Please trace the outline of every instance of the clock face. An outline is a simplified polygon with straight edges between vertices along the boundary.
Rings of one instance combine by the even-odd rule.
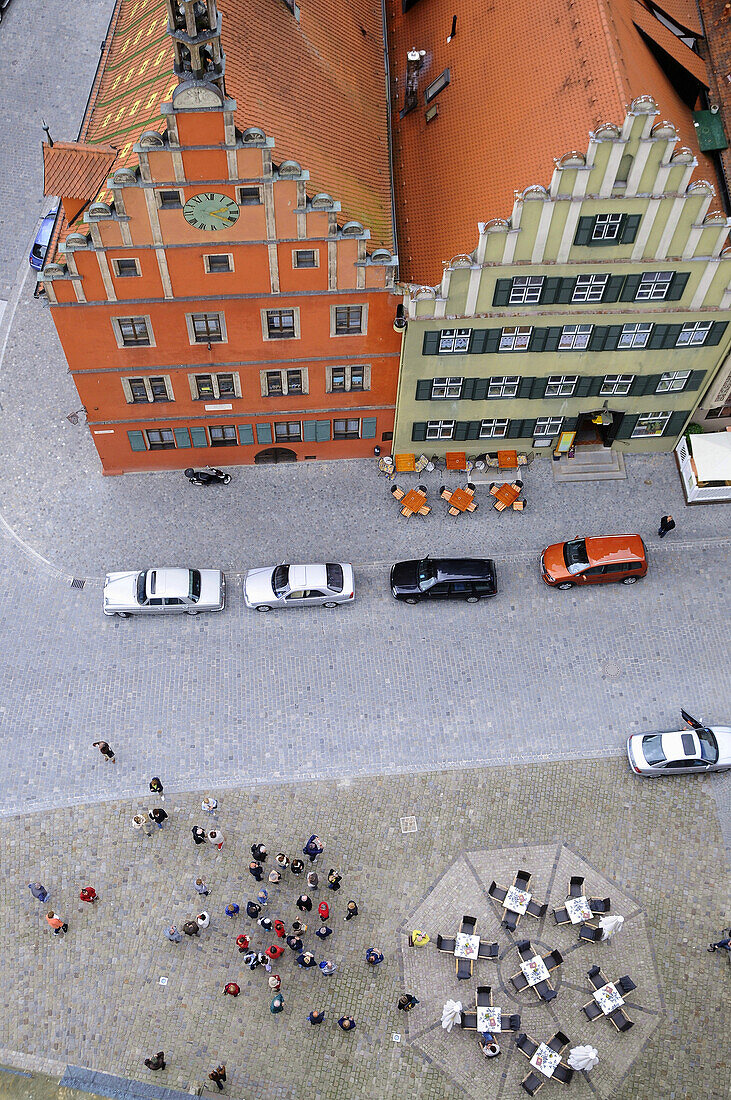
[[[233,227],[239,216],[239,208],[236,202],[223,194],[209,192],[196,194],[185,203],[183,210],[186,221],[195,228],[206,230],[218,230]]]

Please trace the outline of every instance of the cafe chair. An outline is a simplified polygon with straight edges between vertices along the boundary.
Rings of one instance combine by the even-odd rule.
[[[521,489],[524,487],[524,482],[517,478],[513,484],[517,487]]]
[[[521,992],[527,988],[529,984],[522,971],[510,977],[510,981],[518,993]]]
[[[597,898],[589,898],[588,901],[589,907],[595,914],[605,914],[609,912],[610,908],[610,898],[601,899]]]
[[[560,1081],[562,1083],[569,1084],[574,1074],[574,1070],[562,1062],[556,1066],[553,1075],[553,1079]]]
[[[437,950],[453,954],[456,947],[456,938],[447,938],[443,937],[439,934],[437,934],[436,941]]]
[[[432,455],[430,460],[435,470],[436,469],[442,470],[446,468],[446,461],[444,457],[436,455]]]
[[[606,984],[606,980],[602,974],[599,966],[594,965],[588,972],[588,978],[594,990],[597,990]]]
[[[481,940],[478,950],[478,958],[485,959],[498,959],[499,946],[497,942],[489,943]]]
[[[623,995],[628,993],[637,988],[636,984],[631,979],[628,975],[621,977],[614,983],[617,988]]]
[[[456,976],[458,980],[468,980],[472,977],[473,963],[471,959],[456,957],[455,962]]]
[[[547,1043],[548,1048],[554,1052],[561,1054],[569,1042],[568,1038],[562,1031],[557,1031]]]
[[[478,502],[473,501],[468,505],[466,510],[469,512],[474,512],[479,506]]]
[[[520,915],[509,910],[505,910],[505,918],[502,918],[502,923],[506,930],[511,931],[515,931]]]
[[[426,495],[428,491],[426,486],[424,485],[418,485],[417,487],[417,491],[419,491]]]
[[[502,903],[507,895],[507,891],[504,887],[500,886],[493,880],[490,885],[488,892],[489,896],[498,902]]]
[[[621,1007],[609,1014],[608,1018],[619,1032],[625,1032],[629,1030],[634,1026],[634,1022],[630,1019]]]
[[[557,996],[557,991],[550,985],[548,981],[544,980],[536,985],[534,988],[539,997],[545,1002],[549,1002]]]
[[[476,994],[476,1008],[485,1007],[491,1007],[491,987],[483,987],[477,987]]]
[[[477,1012],[463,1012],[460,1013],[460,1025],[462,1029],[477,1030]]]
[[[458,511],[460,510],[455,507],[450,507],[448,510],[448,514],[454,516],[459,516],[460,512]]]
[[[541,919],[545,914],[548,907],[548,903],[539,904],[532,898],[528,903],[526,910],[527,913],[536,918]]]
[[[493,506],[495,510],[501,512],[505,510],[507,506],[505,503],[499,500],[496,500]]]
[[[565,908],[554,909],[554,917],[556,924],[567,924],[571,923],[569,915]]]
[[[427,516],[431,511],[431,507],[427,506],[428,505],[424,505],[418,509],[418,514],[423,516]]]
[[[514,881],[514,885],[517,890],[527,890],[532,877],[531,873],[524,870],[519,869],[516,873]]]
[[[474,935],[477,922],[477,918],[467,915],[463,915],[461,923],[460,931],[467,935]]]
[[[525,1054],[528,1059],[532,1058],[538,1049],[538,1044],[533,1041],[526,1033],[520,1033],[516,1041],[516,1045],[521,1052]]]
[[[535,1073],[532,1070],[528,1075],[521,1083],[521,1087],[531,1096],[535,1096],[538,1091],[543,1087],[546,1079],[545,1077],[540,1077]]]
[[[518,499],[513,502],[512,506],[513,510],[520,511],[525,510],[527,503],[525,499]]]
[[[486,467],[489,468],[498,468],[498,461],[497,456],[493,457],[486,455],[485,459]]]
[[[561,965],[563,961],[563,957],[560,951],[554,948],[550,953],[543,957],[546,968],[550,971]]]
[[[466,491],[473,493],[475,492],[476,488],[475,484],[470,482],[467,482],[466,487]]]
[[[446,500],[449,500],[451,497],[451,491],[445,485],[441,485],[439,489],[439,495]]]
[[[533,957],[534,953],[530,940],[523,940],[516,943],[516,948],[522,959],[525,961]]]
[[[582,896],[583,892],[584,878],[580,876],[573,876],[570,878],[569,891],[569,897],[574,898]]]
[[[592,1021],[602,1015],[602,1010],[596,1001],[593,999],[581,1007],[589,1020]]]
[[[501,1020],[501,1030],[504,1031],[512,1031],[510,1032],[520,1031],[521,1025],[521,1018],[520,1014],[512,1014],[507,1017],[503,1016]]]
[[[595,927],[584,923],[579,930],[579,942],[600,942],[602,938],[602,932],[601,928]]]
[[[429,463],[429,459],[423,454],[416,460],[415,467],[415,472],[420,473],[427,469]]]
[[[403,507],[400,514],[405,517],[410,518],[414,514],[412,510],[408,508]]]
[[[395,485],[391,487],[390,491],[396,500],[401,500],[405,495],[405,491]]]

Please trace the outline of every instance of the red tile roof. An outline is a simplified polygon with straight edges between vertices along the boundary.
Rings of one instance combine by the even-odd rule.
[[[653,15],[640,0],[634,0],[632,16],[635,26],[646,34],[664,51],[697,79],[701,84],[707,88],[709,83],[709,74],[705,61]]]
[[[110,145],[92,145],[75,142],[54,142],[53,147],[43,142],[44,178],[44,195],[89,200],[94,198],[107,177],[118,152]]]
[[[703,26],[697,0],[652,0],[652,7],[657,8],[682,28],[692,31],[699,35],[703,36]]]

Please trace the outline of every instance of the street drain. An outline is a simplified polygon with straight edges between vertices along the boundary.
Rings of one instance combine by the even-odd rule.
[[[85,579],[77,578],[73,578],[70,587],[73,589],[82,590],[85,585]]]
[[[417,832],[417,821],[415,816],[400,817],[400,825],[402,833],[413,833]]]
[[[602,674],[605,678],[615,680],[621,678],[623,672],[623,668],[619,662],[610,659],[602,662],[601,667]]]

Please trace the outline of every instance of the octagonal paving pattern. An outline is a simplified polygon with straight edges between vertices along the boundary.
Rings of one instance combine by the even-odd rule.
[[[598,1049],[599,1062],[589,1074],[575,1073],[570,1086],[574,1098],[610,1098],[664,1016],[665,1009],[647,923],[642,906],[567,845],[560,844],[477,849],[462,853],[435,883],[398,932],[404,989],[419,994],[420,1010],[404,1020],[404,1040],[458,1084],[471,1099],[526,1096],[519,1084],[531,1069],[527,1059],[516,1047],[516,1032],[500,1035],[501,1056],[485,1060],[478,1045],[479,1034],[456,1026],[449,1033],[441,1028],[442,1005],[449,999],[461,1001],[465,1010],[474,1010],[476,986],[492,986],[493,1003],[505,1012],[521,1014],[521,1028],[537,1042],[546,1041],[559,1029],[570,1038],[564,1061],[573,1047],[588,1044]],[[584,876],[586,896],[611,898],[611,913],[622,915],[626,921],[618,934],[608,942],[586,943],[578,941],[579,925],[556,925],[552,911],[564,904],[572,874]],[[635,1027],[621,1035],[604,1016],[590,1023],[580,1007],[592,998],[586,971],[597,963],[610,981],[627,973],[638,986],[624,1001]],[[436,933],[454,937],[464,913],[477,917],[477,935],[500,946],[498,960],[476,960],[471,981],[457,981],[453,957],[436,950]],[[528,938],[541,955],[557,947],[565,960],[550,976],[559,996],[547,1004],[530,988],[518,994],[508,979],[519,971],[519,957],[514,944]],[[523,915],[514,933],[507,932],[500,922],[501,906],[488,896],[491,880],[509,887],[519,867],[532,873],[530,889],[536,902],[549,904],[543,919]],[[413,927],[427,930],[432,942],[423,949],[409,948],[408,935]],[[565,1085],[547,1079],[541,1095],[561,1097]]]

